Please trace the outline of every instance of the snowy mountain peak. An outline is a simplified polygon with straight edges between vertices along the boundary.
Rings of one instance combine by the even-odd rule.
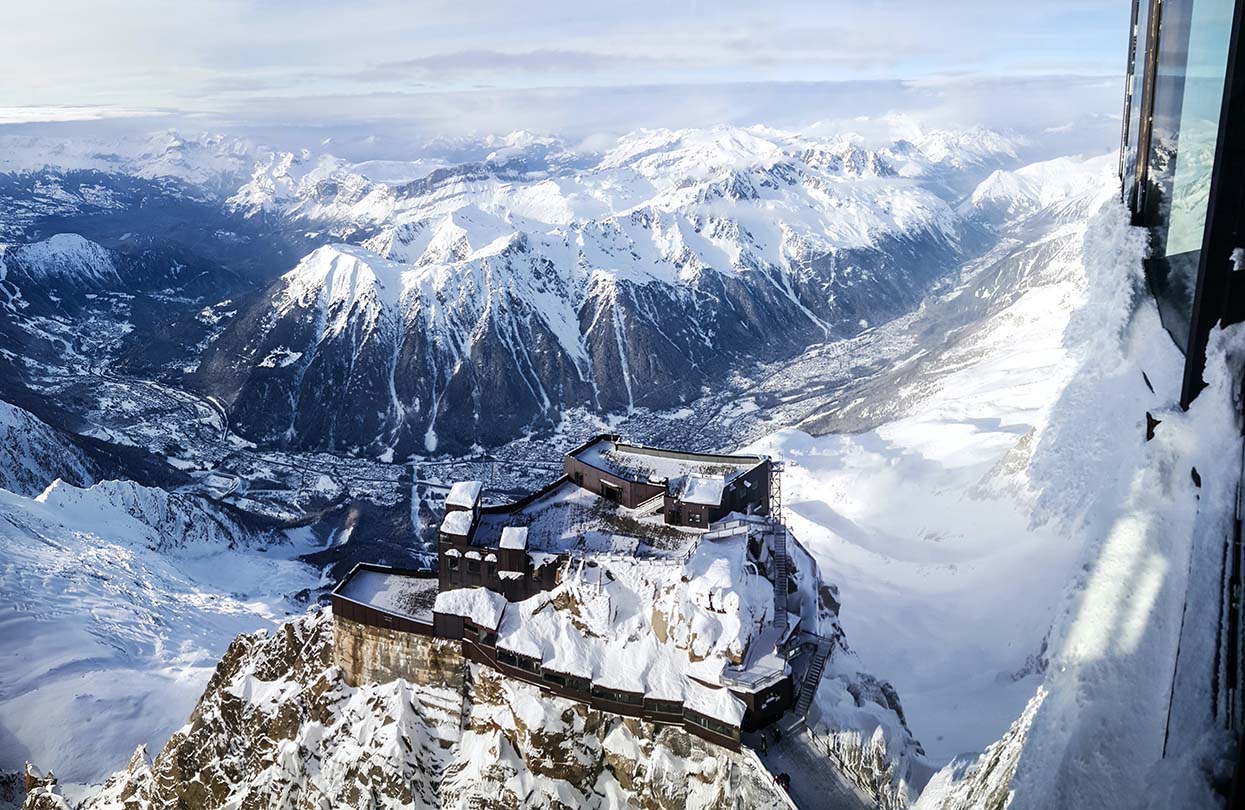
[[[274,314],[279,317],[294,311],[316,311],[320,340],[345,332],[355,324],[366,334],[371,333],[382,318],[395,316],[404,291],[404,277],[410,269],[390,261],[362,247],[343,244],[334,244],[321,247],[306,257],[291,271],[281,278],[283,289],[275,304]]]
[[[733,170],[768,167],[786,158],[786,153],[779,143],[737,127],[718,127],[713,129],[656,130],[641,131],[623,138],[615,148],[605,155],[600,164],[602,170],[627,166],[647,178],[665,183],[676,183],[703,181]]]
[[[1116,157],[1113,153],[1091,158],[1067,157],[1031,164],[1016,170],[996,170],[977,186],[969,197],[959,208],[961,214],[993,222],[1014,220],[1048,207],[1073,202],[1087,194],[1096,193],[1114,168]]]
[[[97,285],[117,278],[117,270],[111,254],[105,248],[77,234],[61,233],[42,241],[10,248],[7,254],[10,262],[21,262],[28,276],[34,279],[72,281],[82,286]]]

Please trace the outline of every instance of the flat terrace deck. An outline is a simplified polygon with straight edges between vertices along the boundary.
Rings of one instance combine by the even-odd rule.
[[[481,515],[472,541],[475,546],[494,547],[499,546],[502,530],[508,526],[528,528],[527,551],[556,554],[581,552],[666,555],[683,553],[703,534],[703,530],[666,525],[656,503],[647,508],[629,509],[585,490],[566,480],[548,493],[513,511],[489,511]]]
[[[351,574],[337,593],[344,598],[385,612],[431,625],[433,621],[433,609],[438,591],[438,580],[434,577],[417,577],[405,572],[372,570],[360,568]]]
[[[728,482],[764,461],[763,457],[701,454],[642,447],[608,439],[602,439],[576,451],[574,457],[586,464],[633,481],[655,482],[666,480],[674,483],[691,475],[723,478]]]

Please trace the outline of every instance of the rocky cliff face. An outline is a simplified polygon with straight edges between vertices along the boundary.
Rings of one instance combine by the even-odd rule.
[[[600,807],[628,803],[647,808],[779,807],[782,803],[772,783],[743,757],[706,744],[682,731],[606,715],[575,703],[541,695],[537,688],[508,681],[487,668],[469,667],[464,686],[430,677],[418,685],[404,680],[350,688],[332,662],[332,621],[328,611],[315,610],[276,633],[240,636],[230,647],[187,723],[151,762],[140,749],[125,770],[110,778],[101,793],[84,804],[87,809],[266,807]]]
[[[0,400],[0,487],[19,494],[33,496],[43,491],[53,480],[60,479],[79,486],[91,485],[95,477],[94,467],[68,436],[56,430],[23,409]]]
[[[975,760],[971,756],[957,758],[940,770],[931,780],[913,810],[1003,810],[1009,803],[1011,796],[1011,783],[1035,717],[1045,697],[1045,692],[1040,690],[1000,740],[991,745]]]

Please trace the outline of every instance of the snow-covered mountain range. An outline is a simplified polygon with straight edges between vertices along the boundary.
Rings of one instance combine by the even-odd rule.
[[[634,132],[604,151],[588,152],[524,132],[477,145],[480,159],[411,171],[417,178],[396,184],[370,178],[374,168],[308,152],[280,152],[216,137],[184,139],[172,134],[107,152],[80,146],[43,156],[46,166],[16,147],[6,184],[18,204],[3,226],[21,238],[72,225],[94,237],[155,198],[170,208],[159,220],[199,222],[190,236],[174,223],[99,239],[108,248],[166,265],[131,284],[207,305],[237,297],[216,330],[156,335],[158,341],[193,345],[160,361],[194,370],[193,385],[225,403],[236,431],[260,443],[401,457],[491,446],[557,426],[576,407],[601,415],[678,407],[742,367],[791,355],[815,342],[848,336],[905,311],[981,241],[975,208],[961,204],[962,191],[993,169],[1016,163],[1016,141],[984,130],[922,132],[921,139],[868,144],[858,136],[820,137],[761,128]],[[14,249],[8,297],[38,298],[34,249],[69,291],[101,286],[116,273],[117,258],[95,250],[94,267],[64,273],[65,243]],[[177,277],[177,267],[210,265],[234,272],[215,297]],[[131,342],[151,342],[142,324]],[[403,175],[387,165],[381,176]]]

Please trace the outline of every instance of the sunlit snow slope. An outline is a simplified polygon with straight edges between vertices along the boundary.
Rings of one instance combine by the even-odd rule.
[[[58,481],[33,499],[0,489],[0,687],[0,768],[19,771],[23,761],[53,763],[63,781],[98,782],[138,743],[158,747],[182,723],[202,691],[222,651],[237,634],[271,626],[299,606],[283,596],[317,584],[317,573],[292,559],[293,546],[268,544],[273,538],[247,532],[223,514],[197,501],[127,482],[104,482],[84,490]]]
[[[894,399],[910,402],[906,414],[866,433],[814,437],[789,429],[756,443],[751,449],[782,455],[787,461],[783,495],[790,523],[841,589],[845,630],[868,667],[897,686],[910,727],[936,762],[982,749],[1004,733],[1042,681],[1052,623],[1069,584],[1076,581],[1093,526],[1082,523],[1086,496],[1126,457],[1142,432],[1146,402],[1157,408],[1175,398],[1180,355],[1159,336],[1148,352],[1156,393],[1149,392],[1139,373],[1105,392],[1128,403],[1129,424],[1100,425],[1111,402],[1078,401],[1074,381],[1096,326],[1113,302],[1091,302],[1084,245],[1087,222],[1114,190],[1105,160],[1022,170],[1019,178],[991,177],[984,189],[1022,189],[1023,206],[1034,200],[1032,216],[1012,223],[1018,241],[946,298],[929,304],[928,317],[987,300],[988,317],[955,331],[894,379]],[[1055,192],[1034,188],[1044,176],[1059,182]]]

